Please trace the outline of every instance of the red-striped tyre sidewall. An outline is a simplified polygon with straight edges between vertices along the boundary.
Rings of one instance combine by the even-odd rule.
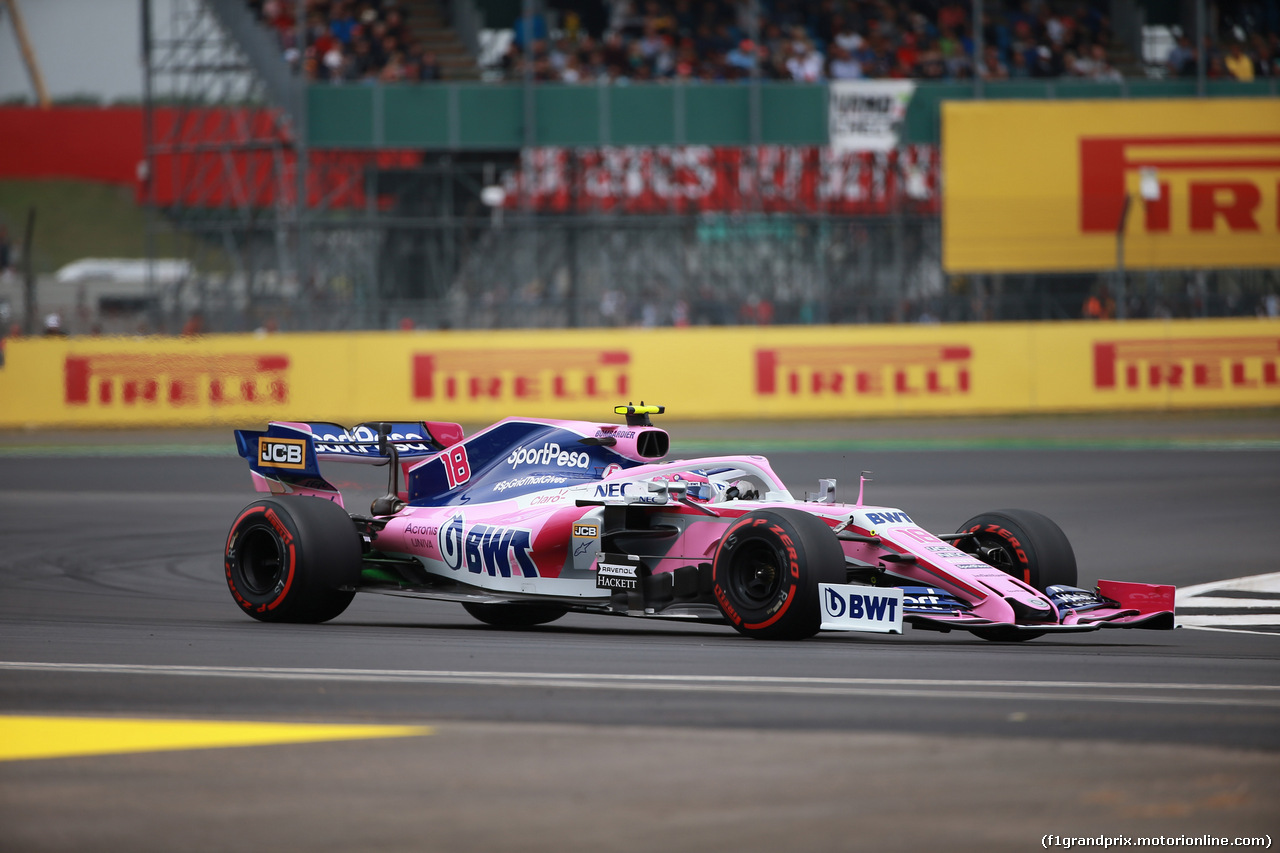
[[[233,599],[242,611],[256,619],[269,622],[323,622],[340,614],[349,604],[360,576],[361,541],[349,516],[336,504],[309,496],[282,499],[261,499],[244,508],[233,523],[224,547],[224,575]]]
[[[819,518],[794,508],[752,511],[733,523],[719,544],[712,565],[713,594],[724,616],[739,633],[759,639],[790,640],[807,638],[818,632],[821,621],[818,583],[844,583],[844,553],[829,526]],[[746,562],[767,568],[768,582],[755,583],[760,573],[750,572]]]
[[[1077,582],[1077,566],[1073,550],[1065,534],[1057,524],[1043,514],[1029,510],[1011,510],[992,511],[978,515],[961,525],[957,532],[974,534],[980,538],[999,542],[1012,560],[1012,567],[1000,567],[1016,578],[1043,592],[1048,585],[1062,584],[1074,586]],[[963,540],[960,544],[968,551],[969,547]]]

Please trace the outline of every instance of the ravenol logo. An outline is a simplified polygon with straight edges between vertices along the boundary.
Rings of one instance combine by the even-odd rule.
[[[258,461],[259,465],[279,468],[302,469],[306,467],[305,449],[306,445],[305,440],[260,437],[258,441]]]
[[[1186,235],[1209,234],[1280,235],[1280,135],[1239,135],[1209,136],[1173,135],[1159,136],[1089,137],[1080,138],[1080,230],[1086,234],[1114,234],[1119,224],[1126,193],[1142,200],[1140,222],[1134,223],[1138,231],[1154,235],[1175,233]]]

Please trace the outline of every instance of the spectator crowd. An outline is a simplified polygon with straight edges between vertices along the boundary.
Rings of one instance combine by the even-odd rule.
[[[261,21],[275,32],[286,61],[295,67],[300,67],[310,80],[341,82],[367,81],[389,83],[431,81],[441,79],[441,69],[434,55],[424,51],[409,30],[406,10],[391,0],[306,0],[306,20],[301,30],[306,42],[300,39],[296,0],[249,0],[249,4]]]
[[[599,36],[575,26],[575,12],[566,12],[559,39],[534,41],[529,56],[538,79],[550,81],[686,79],[729,81],[757,76],[764,79],[804,81],[875,78],[970,79],[977,73],[988,79],[1073,76],[1113,80],[1118,74],[1108,61],[1106,47],[1111,38],[1109,19],[1098,7],[1083,3],[1068,13],[1057,13],[1047,0],[1023,0],[1016,10],[984,15],[982,61],[976,62],[969,3],[951,0],[767,0],[756,5],[746,0],[616,0],[610,7],[607,29]],[[503,64],[510,77],[520,76],[524,69],[523,39],[516,38]]]
[[[516,20],[514,36],[498,67],[503,79],[523,79],[529,69],[537,81],[569,83],[691,80],[710,82],[753,78],[802,81],[897,78],[936,80],[1055,78],[1119,81],[1108,5],[1100,0],[989,0],[981,22],[982,48],[978,57],[970,3],[960,0],[549,0],[526,35],[523,20]],[[276,31],[285,58],[318,82],[409,82],[441,79],[440,64],[411,37],[404,0],[307,0],[305,26],[298,28],[295,0],[247,0],[264,23]],[[1265,14],[1253,14],[1242,12],[1216,21],[1222,41],[1205,43],[1208,78],[1245,81],[1280,76],[1280,25]],[[1170,76],[1195,76],[1198,58],[1194,42],[1180,36],[1163,69]]]

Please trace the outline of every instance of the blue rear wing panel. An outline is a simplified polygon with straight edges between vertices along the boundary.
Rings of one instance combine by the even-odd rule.
[[[319,470],[317,454],[311,433],[297,425],[271,423],[266,431],[234,430],[238,454],[248,462],[252,472],[268,480],[304,489],[333,492],[338,491],[322,477]]]
[[[296,425],[308,429],[314,438],[315,448],[320,458],[350,461],[369,461],[380,463],[388,457],[381,452],[379,441],[378,422],[363,423],[349,429],[334,423],[316,422]],[[402,460],[419,459],[436,454],[461,438],[461,428],[453,424],[429,424],[422,422],[386,422],[391,426],[387,441],[393,444]],[[447,434],[439,436],[433,434],[432,427],[438,432]],[[456,437],[447,428],[456,428]]]
[[[267,480],[302,489],[332,492],[338,491],[320,474],[320,460],[355,462],[378,465],[387,464],[390,454],[382,452],[378,422],[364,423],[351,428],[329,422],[272,422],[265,431],[234,430],[238,454],[248,462],[252,471]],[[456,423],[384,422],[389,424],[388,444],[393,445],[402,462],[417,461],[438,455],[445,448],[461,440],[463,431]]]

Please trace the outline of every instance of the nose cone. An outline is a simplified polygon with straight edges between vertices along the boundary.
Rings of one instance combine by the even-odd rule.
[[[1022,600],[1007,596],[1005,600],[1010,606],[1019,622],[1057,622],[1057,611],[1048,600],[1036,598],[1029,598]]]

